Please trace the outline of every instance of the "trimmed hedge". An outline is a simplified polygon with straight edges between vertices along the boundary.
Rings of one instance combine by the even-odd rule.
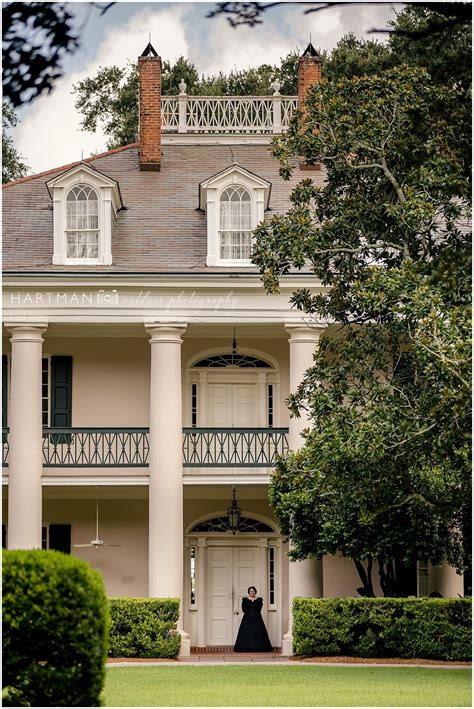
[[[298,655],[331,655],[335,654],[374,657],[429,658],[448,660],[467,660],[471,658],[471,599],[399,598],[295,598],[293,605],[293,631],[294,653]]]
[[[83,561],[60,552],[35,550],[31,551],[3,551],[3,706],[100,706],[100,696],[104,682],[108,631],[108,605],[101,576]]]
[[[179,614],[179,599],[173,598],[160,599],[156,598],[110,598],[110,613],[111,621],[110,630],[109,657],[173,658],[179,654],[181,639],[176,627]]]

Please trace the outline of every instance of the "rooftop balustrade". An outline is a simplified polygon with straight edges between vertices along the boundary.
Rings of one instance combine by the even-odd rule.
[[[273,95],[267,96],[191,96],[186,93],[186,84],[181,82],[179,96],[163,96],[161,100],[162,118],[162,132],[167,133],[190,134],[213,134],[217,133],[232,134],[278,134],[287,128],[293,111],[298,107],[298,96],[282,96],[279,92],[280,84],[276,82],[272,83]]]

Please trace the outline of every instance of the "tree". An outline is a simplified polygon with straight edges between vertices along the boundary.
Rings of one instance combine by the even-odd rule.
[[[470,25],[472,17],[471,3],[463,2],[434,3],[413,2],[402,5],[416,6],[429,12],[434,12],[434,18],[427,23],[424,28],[414,28],[399,26],[394,26],[390,29],[372,29],[371,32],[389,33],[414,39],[418,39],[433,36],[440,32],[449,31],[462,25]],[[270,2],[265,4],[261,2],[218,2],[216,9],[207,14],[210,18],[223,15],[227,18],[231,27],[235,28],[241,25],[247,25],[251,27],[262,23],[265,12],[273,8],[290,3],[286,2]],[[366,5],[370,3],[364,1],[358,2],[305,2],[300,4],[308,6],[304,11],[306,15],[323,11],[333,7],[349,5]]]
[[[312,422],[301,451],[280,460],[271,483],[271,499],[283,530],[291,541],[295,559],[341,551],[356,563],[366,595],[372,594],[371,565],[377,563],[384,593],[401,594],[401,570],[421,557],[437,563],[444,557],[460,571],[467,561],[461,533],[470,505],[469,443],[470,419],[469,326],[470,306],[469,236],[459,226],[468,214],[470,195],[470,127],[465,109],[466,94],[460,86],[434,83],[424,69],[399,66],[377,74],[323,82],[310,88],[305,115],[298,113],[286,134],[274,140],[273,152],[280,159],[282,176],[288,176],[299,159],[325,166],[327,183],[319,189],[307,178],[292,192],[292,207],[286,215],[275,216],[257,229],[253,262],[259,266],[267,291],[277,291],[280,277],[308,263],[326,291],[318,296],[304,289],[293,293],[292,304],[316,320],[337,323],[335,336],[326,338],[298,390],[289,400],[293,416],[306,408]],[[369,558],[368,570],[360,563]]]
[[[8,134],[8,129],[17,125],[18,120],[14,112],[4,100],[2,103],[2,183],[6,183],[25,176],[30,168],[23,162],[23,158],[14,146],[13,139]]]
[[[39,2],[5,2],[2,9],[3,31],[3,95],[11,106],[15,108],[34,99],[45,91],[50,92],[56,79],[62,75],[62,63],[64,56],[77,50],[80,44],[78,34],[73,27],[73,17],[67,8],[68,3],[56,2],[49,3]],[[91,10],[95,8],[103,15],[115,2],[103,4],[97,3],[90,3]]]
[[[84,131],[95,132],[100,124],[108,138],[107,147],[110,149],[134,142],[138,129],[138,75],[136,65],[130,63],[126,68],[115,66],[100,68],[95,76],[87,78],[74,86],[74,92],[77,96],[75,106],[83,116],[81,125]],[[269,94],[271,90],[270,85],[277,77],[281,84],[281,93],[296,94],[296,65],[299,53],[295,51],[283,58],[279,66],[263,65],[259,67],[240,71],[234,71],[227,75],[222,73],[206,78],[200,78],[196,66],[181,56],[174,65],[164,61],[162,68],[162,95],[177,95],[179,91],[179,84],[182,79],[186,82],[186,92],[190,95],[254,95]]]

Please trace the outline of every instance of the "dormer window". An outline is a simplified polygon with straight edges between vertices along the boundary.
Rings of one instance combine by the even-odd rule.
[[[207,234],[208,250],[206,264],[212,266],[248,267],[252,265],[250,259],[252,247],[252,233],[264,218],[264,212],[268,204],[271,184],[235,163],[229,167],[200,184],[200,208],[207,212]]]
[[[219,236],[220,260],[249,260],[251,248],[252,220],[252,203],[249,191],[240,185],[236,185],[225,189],[220,198],[220,225]]]
[[[67,244],[67,258],[98,259],[99,235],[99,224],[98,195],[91,187],[85,184],[80,184],[70,190],[66,199],[67,209],[66,240]]]
[[[112,235],[118,211],[123,207],[118,183],[87,164],[83,163],[47,182],[47,187],[52,197],[53,203],[54,245],[53,264],[74,265],[112,264]]]

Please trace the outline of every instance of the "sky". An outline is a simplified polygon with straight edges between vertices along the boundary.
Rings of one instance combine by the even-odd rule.
[[[233,29],[224,17],[211,18],[205,17],[217,4],[206,2],[159,2],[117,2],[102,16],[89,3],[77,2],[68,4],[80,31],[81,48],[64,60],[64,76],[56,81],[54,91],[38,98],[18,111],[19,125],[11,131],[15,144],[33,174],[75,161],[106,149],[106,139],[99,129],[94,135],[80,130],[81,116],[74,107],[73,85],[97,72],[98,68],[112,65],[125,66],[128,61],[136,61],[148,42],[149,37],[161,58],[172,62],[182,55],[195,63],[200,73],[208,75],[267,63],[274,64],[297,47],[303,51],[310,38],[316,48],[331,50],[343,35],[351,31],[361,38],[375,38],[367,33],[370,29],[386,27],[387,21],[395,16],[395,9],[400,10],[400,5],[390,3],[356,4],[334,7],[308,15],[303,14],[308,5],[297,2],[287,3],[267,11],[262,24],[252,28],[244,26]],[[384,35],[374,35],[378,41],[384,41]]]

